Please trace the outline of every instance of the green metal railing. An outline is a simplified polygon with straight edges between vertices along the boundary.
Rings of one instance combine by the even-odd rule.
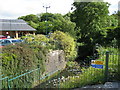
[[[15,75],[6,76],[4,75],[0,75],[2,78],[0,78],[0,82],[2,82],[2,89],[6,88],[10,88],[8,89],[13,88],[32,88],[36,85],[40,83],[40,80],[42,80],[49,76],[50,76],[56,72],[58,71],[58,70],[51,72],[43,76],[41,75],[40,68],[38,68],[36,69],[28,71],[27,69],[27,72],[22,72],[22,74],[18,74],[18,73]]]
[[[110,81],[118,80],[119,79],[120,81],[118,73],[119,74],[120,73],[119,70],[120,54],[110,53],[112,52],[105,52],[107,53],[102,53],[100,54],[100,58],[99,59],[104,61],[104,70],[103,68],[104,72],[103,71],[105,78],[105,82]]]
[[[118,73],[119,74],[120,73],[119,70],[119,64],[120,58],[119,59],[120,55],[120,54],[108,53],[106,56],[106,64],[107,64],[106,67],[107,69],[108,67],[108,71],[105,73],[107,73],[106,75],[107,77],[106,76],[106,81],[113,81],[120,80]],[[107,62],[108,62],[109,63],[107,63]]]
[[[2,88],[11,88],[9,89],[14,88],[32,88],[37,85],[40,84],[40,81],[45,79],[46,78],[50,76],[56,72],[60,70],[56,70],[52,72],[45,74],[47,75],[42,75],[40,71],[40,68],[37,68],[33,70],[27,70],[24,72],[18,73],[14,75],[7,76],[3,75],[0,75],[1,76],[0,80],[2,83]],[[105,81],[109,81],[118,80],[119,78],[119,72],[120,74],[119,70],[120,54],[116,54],[108,52],[104,53],[101,53],[99,56],[99,60],[105,61],[104,62],[104,67],[105,68],[101,69],[101,71],[99,75],[102,77],[102,76],[105,77]],[[90,75],[94,74],[91,72],[90,72],[85,79],[85,81],[89,81],[90,77],[89,79]],[[93,69],[97,72],[99,72],[99,69]],[[59,80],[58,86],[59,89],[60,87],[60,82]],[[58,78],[59,78],[60,78],[60,74],[59,73]],[[94,76],[95,77],[99,78],[100,77]],[[83,71],[82,73],[84,73]],[[58,79],[56,79],[58,80],[60,79]],[[46,88],[45,86],[44,88]]]

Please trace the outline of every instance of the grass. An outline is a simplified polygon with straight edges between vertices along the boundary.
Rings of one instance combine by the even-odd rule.
[[[90,67],[88,69],[84,69],[84,67],[82,70],[82,74],[79,74],[79,77],[71,76],[67,82],[62,82],[60,86],[62,88],[70,88],[81,87],[86,85],[91,84],[103,83],[104,78],[104,74],[102,72],[104,71],[102,69],[98,69]]]
[[[104,62],[104,68],[102,69],[92,68],[90,65],[90,67],[86,69],[84,68],[82,69],[82,73],[78,75],[80,76],[78,77],[71,76],[66,82],[61,82],[60,87],[63,88],[73,88],[82,87],[86,85],[90,85],[104,83],[104,77],[105,63],[106,55],[105,57],[105,52],[108,51],[109,51],[110,55],[109,53],[109,76],[110,74],[109,79],[114,80],[119,78],[119,75],[118,75],[120,72],[118,70],[118,65],[119,67],[118,63],[119,57],[118,53],[118,49],[113,48],[109,47],[111,48],[100,48],[99,50],[100,54],[98,60],[103,60]]]

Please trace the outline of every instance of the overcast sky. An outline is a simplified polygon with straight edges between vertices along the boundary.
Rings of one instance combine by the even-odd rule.
[[[53,13],[58,13],[65,14],[69,12],[71,8],[71,4],[75,1],[73,0],[0,0],[0,19],[16,19],[21,16],[24,16],[30,14],[36,14],[45,13],[45,8],[42,7],[45,6],[50,6],[52,7],[48,8],[48,12]],[[120,0],[103,0],[110,3],[111,5],[109,9],[110,13],[111,14],[118,10],[118,1]]]

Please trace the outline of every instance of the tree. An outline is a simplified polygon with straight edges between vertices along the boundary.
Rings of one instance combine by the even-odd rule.
[[[53,32],[53,27],[54,29],[53,23],[50,21],[44,22],[46,21],[41,21],[43,22],[39,22],[37,29],[36,27],[37,31],[37,34],[44,34],[44,35],[49,33],[52,32]]]
[[[22,19],[28,22],[30,26],[31,25],[33,28],[37,29],[37,33],[40,34],[47,34],[51,32],[53,32],[57,30],[65,32],[68,32],[71,36],[75,37],[76,35],[75,30],[74,32],[75,25],[76,27],[75,23],[71,22],[68,16],[63,16],[60,14],[45,13],[41,13],[43,14],[34,15],[32,14],[20,17],[18,18],[21,19]]]
[[[78,37],[77,40],[78,43],[82,43],[81,45],[83,46],[79,46],[79,57],[84,58],[89,55],[92,55],[94,50],[93,50],[95,46],[96,42],[97,43],[101,44],[103,41],[104,35],[106,32],[102,28],[106,26],[106,20],[108,16],[109,11],[108,10],[109,4],[105,2],[74,2],[73,5],[74,5],[76,9],[73,12],[71,16],[71,20],[76,23],[77,37]]]
[[[80,34],[81,38],[78,39],[81,41],[87,43],[87,42],[92,43],[96,43],[98,42],[94,42],[95,37],[96,33],[100,33],[101,32],[101,28],[105,27],[104,26],[104,21],[106,20],[106,16],[107,17],[109,12],[108,11],[109,4],[108,3],[100,2],[76,2],[73,4],[76,8],[76,9],[73,13],[71,17],[72,17],[72,22],[73,20],[76,24],[76,26],[80,28]]]
[[[29,15],[19,17],[18,19],[22,19],[26,21],[31,21],[35,23],[38,23],[39,21],[39,17],[38,16],[33,14],[29,14]]]
[[[40,15],[39,15],[41,19],[41,22],[46,22],[45,27],[46,25],[47,30],[46,28],[47,32],[51,32],[52,31],[53,32],[57,30],[64,32],[67,32],[71,35],[75,37],[75,33],[74,29],[76,25],[74,24],[76,23],[71,22],[69,18],[68,20],[69,17],[65,16],[63,16],[60,14],[45,13],[44,13]],[[40,26],[41,28],[41,25]]]
[[[114,16],[118,21],[118,26],[120,26],[120,11],[119,10],[115,13],[111,15]]]

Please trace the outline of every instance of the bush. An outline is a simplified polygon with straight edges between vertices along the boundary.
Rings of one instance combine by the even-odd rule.
[[[42,45],[42,46],[47,48],[49,50],[57,50],[59,49],[64,51],[65,53],[66,59],[70,60],[74,60],[76,58],[77,54],[76,42],[75,42],[74,38],[69,35],[69,34],[61,32],[62,31],[56,31],[53,33],[49,35],[51,36],[47,37],[46,36],[41,34],[35,35],[23,36],[22,39],[24,39],[26,43],[33,45]]]
[[[30,74],[23,77],[21,77],[13,81],[14,84],[16,84],[15,86],[12,86],[12,88],[19,87],[23,87],[27,85],[28,84],[24,85],[24,81],[25,82],[29,83],[28,87],[32,87],[33,84],[36,80],[37,76],[39,76],[41,72],[41,75],[45,70],[44,62],[45,62],[47,51],[47,49],[41,46],[37,46],[37,45],[33,47],[34,46],[26,44],[22,43],[19,43],[21,44],[11,45],[5,46],[2,50],[2,55],[1,53],[2,57],[1,56],[2,64],[2,69],[1,71],[4,76],[10,76],[10,75],[14,76],[23,74],[23,71],[25,74],[25,72],[33,70],[38,68],[39,66],[40,70],[40,73],[36,72],[37,73],[30,73]],[[17,85],[16,83],[14,82],[17,82]],[[2,85],[3,87],[5,86],[3,85]],[[34,75],[35,74],[37,75]]]
[[[67,59],[70,60],[74,60],[76,58],[77,54],[76,43],[74,39],[75,38],[72,38],[69,34],[61,32],[62,31],[55,31],[54,33],[50,35],[50,41],[53,42],[54,42],[55,46],[56,44],[57,49],[61,49],[65,52],[66,56]]]
[[[20,71],[26,70],[30,70],[36,68],[37,68],[38,65],[42,67],[41,68],[44,72],[43,63],[44,63],[47,51],[46,49],[40,46],[37,46],[37,44],[34,48],[33,46],[22,43],[21,44],[11,45],[7,46],[2,49],[2,70],[3,68],[4,69],[8,72],[9,72],[11,73],[7,73],[7,75],[16,73]],[[3,71],[5,70],[2,71],[5,72]]]

